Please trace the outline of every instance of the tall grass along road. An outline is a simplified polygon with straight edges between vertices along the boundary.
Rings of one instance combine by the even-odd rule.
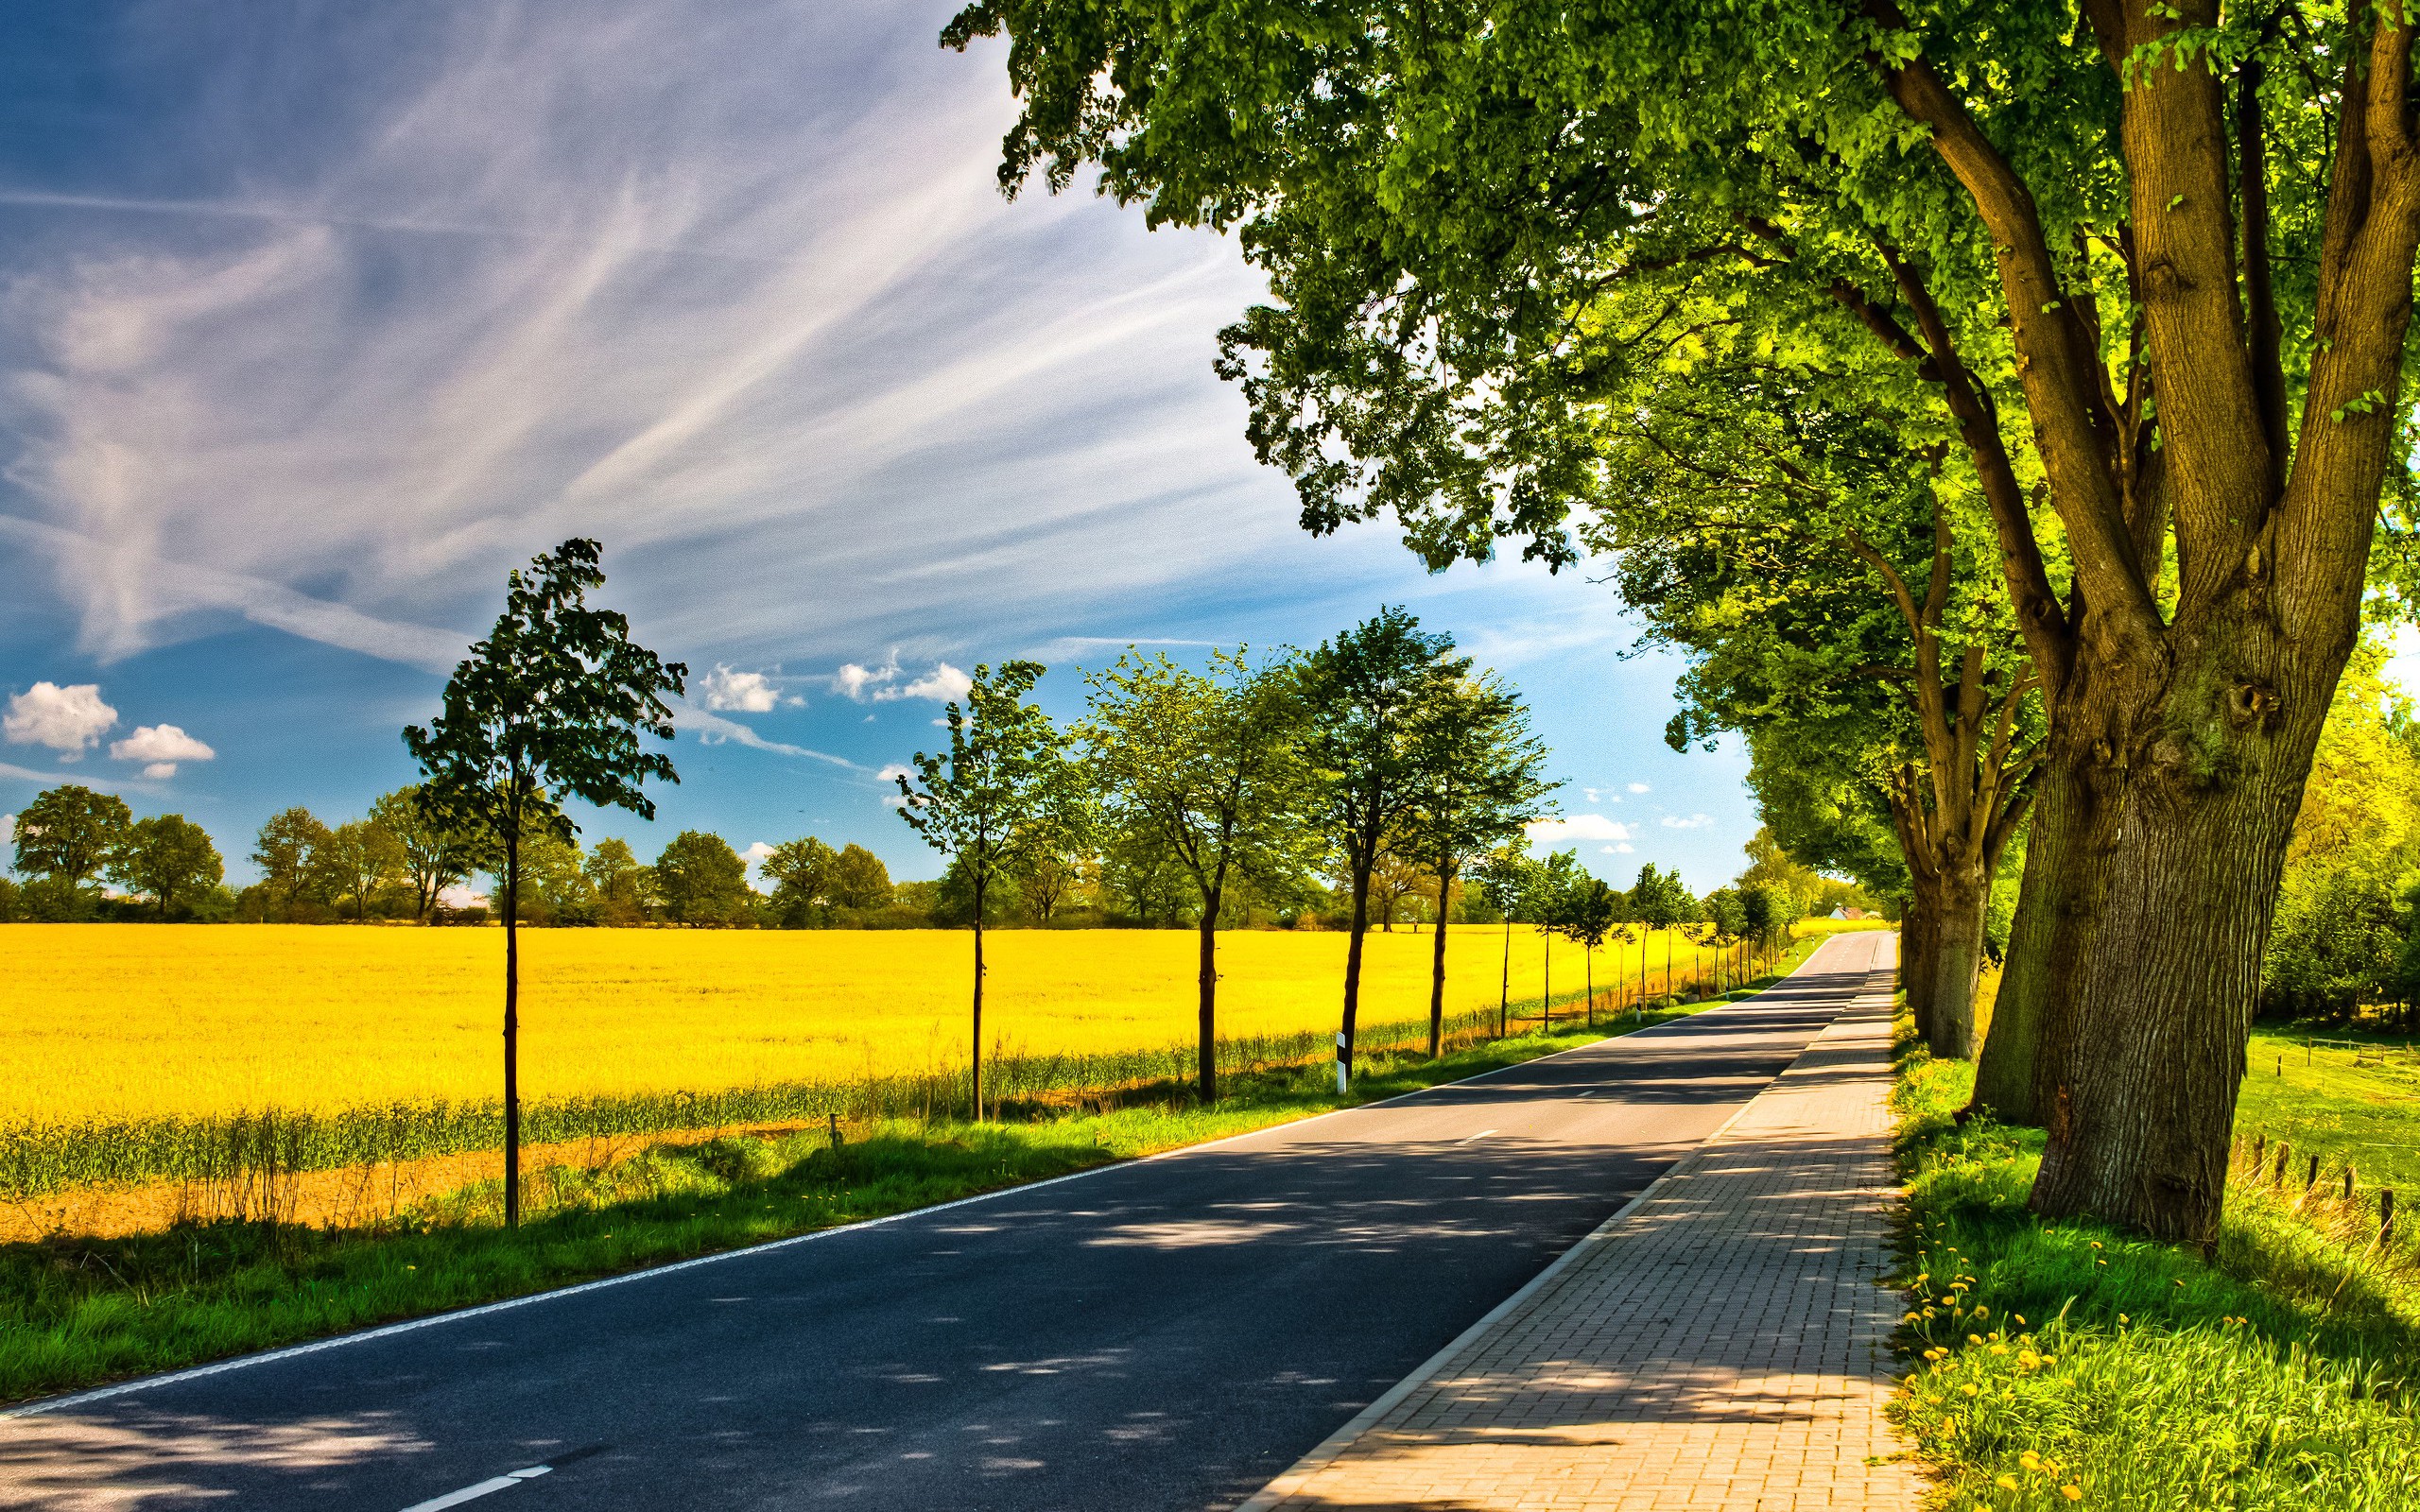
[[[1826,969],[1860,946],[1841,940],[1765,996],[1408,1097],[976,1200],[180,1378],[0,1420],[0,1507],[416,1508],[484,1486],[497,1512],[560,1507],[759,1508],[845,1499],[891,1507],[1193,1508],[1239,1502],[1507,1295],[1716,1127],[1783,1068],[1857,989],[1862,973]]]

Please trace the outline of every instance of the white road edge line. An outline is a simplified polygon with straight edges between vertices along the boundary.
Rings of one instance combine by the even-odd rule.
[[[540,1465],[512,1471],[405,1508],[402,1512],[439,1512],[519,1485],[528,1480],[549,1473],[552,1469],[550,1465]]]
[[[1500,1132],[1496,1129],[1491,1128],[1466,1137],[1456,1142],[1459,1144],[1466,1144]]]
[[[1234,1512],[1272,1512],[1317,1472],[1324,1469],[1411,1393],[1430,1382],[1459,1353],[1481,1337],[1492,1326],[1550,1282],[1593,1246],[1609,1241],[1622,1222],[1720,1140],[1742,1118],[1756,1098],[1749,1098],[1717,1129],[1522,1286],[1456,1337],[1236,1508]],[[1812,962],[1831,941],[1826,940],[1789,974]],[[1868,994],[1861,991],[1841,1006],[1843,1010]],[[1833,935],[1836,940],[1852,932]]]
[[[279,1349],[81,1392],[0,1409],[0,1421],[36,1416],[362,1343],[820,1241],[976,1204],[998,1200],[1154,1161],[1188,1156],[1241,1141],[1304,1127],[1312,1124],[1527,1070],[1548,1061],[1699,1023],[1720,1014],[1755,1003],[1771,987],[1750,997],[1493,1071],[1348,1108],[1060,1176],[752,1246],[631,1271],[593,1280]],[[1828,945],[1828,939],[1773,986],[1778,987],[1812,963]]]

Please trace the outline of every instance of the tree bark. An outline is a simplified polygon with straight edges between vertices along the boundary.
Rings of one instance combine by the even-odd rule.
[[[508,1228],[517,1228],[520,1215],[520,1114],[517,1085],[517,924],[519,878],[517,834],[509,833],[505,838],[505,869],[502,887],[507,946],[504,1026],[505,1221]]]
[[[1937,1058],[1968,1058],[1976,1047],[1976,1007],[1990,878],[1978,864],[1948,868],[1940,879],[1938,910],[1930,954],[1933,986],[1930,992],[1928,1047]]]
[[[2045,1098],[2053,1093],[2073,1020],[2054,995],[2052,953],[2061,915],[2074,908],[2066,832],[2079,805],[2065,769],[2053,765],[2043,770],[2030,821],[2026,860],[2009,946],[1996,997],[1992,1022],[1980,1052],[1969,1113],[1985,1113],[2005,1124],[2031,1126],[2042,1125]]]
[[[1198,1071],[1201,1103],[1206,1108],[1216,1101],[1216,991],[1218,976],[1216,959],[1216,923],[1222,899],[1223,888],[1214,887],[1204,892],[1204,910],[1199,932],[1199,989],[1198,1009],[1199,1030]]]
[[[1512,922],[1508,915],[1504,921],[1504,943],[1499,1002],[1498,1039],[1503,1038],[1507,1032],[1507,1021],[1509,1010],[1509,967]]]
[[[1438,908],[1432,960],[1428,1054],[1432,1060],[1441,1056],[1443,1010],[1446,977],[1446,912],[1452,878],[1452,868],[1442,865],[1438,868],[1439,883]]]
[[[1352,878],[1353,902],[1338,1058],[1340,1087],[1349,1086],[1353,1061],[1364,940],[1368,927],[1368,901],[1371,868],[1356,866]]]
[[[2173,1240],[2206,1244],[2217,1235],[2236,1099],[2285,851],[2317,737],[2356,627],[2348,612],[2332,634],[2290,635],[2264,616],[2217,627],[2183,645],[2187,654],[2152,675],[2079,661],[2110,692],[2062,710],[2052,776],[2080,809],[2061,855],[2048,968],[2051,985],[2037,1108],[2048,1135],[2031,1206],[2047,1217],[2089,1212]],[[2118,737],[2079,738],[2100,729]]]
[[[984,953],[984,918],[988,880],[978,867],[974,888],[974,974],[971,1021],[970,1089],[974,1122],[983,1122],[982,1055],[981,1032],[985,969]]]

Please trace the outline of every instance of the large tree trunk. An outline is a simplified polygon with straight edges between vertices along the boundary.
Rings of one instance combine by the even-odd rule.
[[[2173,669],[2079,666],[2076,698],[2061,711],[2051,757],[2085,809],[2068,845],[2060,903],[2071,906],[2053,943],[2053,1002],[2073,1005],[2043,1108],[2048,1138],[2031,1205],[2048,1217],[2090,1212],[2172,1240],[2209,1244],[2216,1238],[2236,1102],[2265,945],[2289,838],[2321,727],[2355,631],[2351,620],[2295,635],[2258,609],[2256,591],[2198,636],[2178,635]]]
[[[1216,920],[1219,911],[1223,888],[1212,887],[1204,893],[1204,910],[1199,932],[1199,992],[1198,1005],[1199,1035],[1198,1072],[1201,1102],[1206,1108],[1216,1101],[1216,991],[1218,976],[1216,961]]]
[[[1969,1113],[1985,1113],[2006,1124],[2030,1126],[2043,1124],[2044,1098],[2053,1094],[2074,1015],[2061,1011],[2052,995],[2052,950],[2072,876],[2066,862],[2069,827],[2079,808],[2068,771],[2051,765],[2042,771],[2030,818],[2025,864],[2007,954],[1996,994],[1992,1022],[1979,1057]]]
[[[1940,880],[1930,963],[1933,985],[1930,993],[1928,1048],[1937,1058],[1965,1059],[1974,1054],[1976,1043],[1976,998],[1979,978],[1990,877],[1979,862],[1962,862],[1945,870]]]
[[[517,948],[518,878],[517,836],[507,834],[505,845],[505,868],[502,887],[507,946],[504,1026],[505,1219],[507,1228],[517,1228],[520,1214],[520,1114],[517,1086],[517,1000],[518,970]]]
[[[1900,980],[1917,1034],[1928,1046],[1934,1039],[1932,1005],[1937,980],[1935,966],[1939,912],[1930,882],[1918,874],[1911,882],[1909,903],[1903,915]]]

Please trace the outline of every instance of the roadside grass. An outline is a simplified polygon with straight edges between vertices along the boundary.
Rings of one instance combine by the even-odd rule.
[[[1400,1049],[1367,1057],[1348,1096],[1338,1098],[1325,1061],[1231,1075],[1217,1105],[1204,1108],[1172,1082],[1124,1091],[1117,1106],[1079,1110],[1028,1104],[989,1124],[896,1119],[847,1126],[837,1149],[823,1129],[652,1145],[592,1172],[562,1165],[528,1174],[532,1217],[517,1232],[501,1228],[501,1179],[480,1182],[415,1205],[388,1223],[341,1228],[224,1219],[105,1241],[69,1235],[0,1246],[0,1401],[14,1401],[479,1303],[899,1212],[1295,1120],[1486,1073],[1687,1015],[1690,1005],[1603,1022],[1527,1029],[1438,1057]],[[1822,943],[1812,937],[1733,1000],[1772,984]]]
[[[2248,1072],[2239,1095],[2237,1128],[2240,1136],[2263,1135],[2272,1148],[2282,1139],[2301,1155],[2317,1154],[2331,1167],[2352,1161],[2363,1185],[2411,1188],[2410,1195],[2420,1199],[2420,1125],[2412,1111],[2420,1103],[2420,1060],[2413,1037],[2336,1027],[2312,1028],[2256,1026],[2249,1048]]]
[[[1945,1505],[1963,1511],[2075,1507],[2304,1509],[2347,1512],[2420,1507],[2420,1431],[2413,1388],[2420,1381],[2420,1285],[2406,1269],[2312,1228],[2279,1195],[2251,1181],[2231,1185],[2221,1237],[2210,1258],[2087,1222],[2041,1223],[2024,1207],[2042,1148],[2040,1132],[1952,1119],[1971,1090],[1972,1065],[1930,1060],[1902,1025],[1898,1148],[1909,1189],[1899,1279],[1911,1297],[1900,1343],[1919,1359],[1893,1410],[1945,1483]]]

